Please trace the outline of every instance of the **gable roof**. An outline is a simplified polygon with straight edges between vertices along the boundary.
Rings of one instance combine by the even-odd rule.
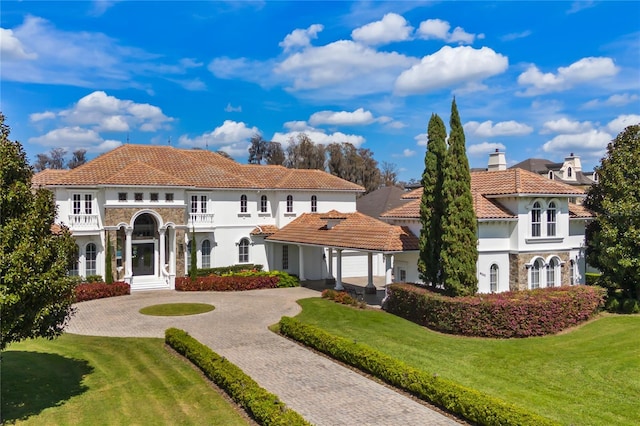
[[[240,164],[223,156],[206,150],[180,149],[168,146],[158,146],[126,144],[104,154],[72,170],[66,170],[62,173],[41,172],[34,176],[34,182],[49,185],[98,186],[109,185],[168,186],[200,188],[243,189],[298,189],[364,192],[364,188],[320,170],[306,170],[288,169],[282,166],[250,165]]]
[[[384,186],[361,197],[356,200],[356,210],[361,213],[365,214],[372,217],[377,218],[384,212],[400,206],[408,202],[403,197],[406,191],[396,186]]]
[[[51,182],[55,181],[66,175],[70,171],[63,169],[46,169],[33,175],[31,183],[34,187],[45,185],[47,185]]]
[[[270,241],[286,242],[338,248],[370,251],[391,252],[418,250],[418,239],[408,228],[389,224],[358,212],[348,213],[341,213],[333,210],[326,213],[305,213],[266,239]],[[345,218],[329,229],[329,219]]]

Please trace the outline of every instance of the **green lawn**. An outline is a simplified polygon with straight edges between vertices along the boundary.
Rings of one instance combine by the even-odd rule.
[[[142,308],[139,312],[142,314],[154,316],[176,316],[193,315],[208,312],[214,309],[213,305],[202,303],[171,303],[169,304],[163,304],[153,305]]]
[[[605,316],[570,332],[555,336],[504,340],[460,337],[441,334],[381,311],[355,309],[317,298],[300,300],[303,311],[295,318],[330,332],[368,345],[427,372],[440,375],[568,425],[630,425],[640,423],[640,315],[628,316]]]
[[[246,421],[191,366],[165,349],[163,339],[135,338],[114,338],[65,335],[54,341],[40,339],[13,344],[2,354],[1,369],[1,405],[2,421],[11,422],[17,419],[27,419],[18,424],[131,425],[191,424],[198,425],[247,425]]]

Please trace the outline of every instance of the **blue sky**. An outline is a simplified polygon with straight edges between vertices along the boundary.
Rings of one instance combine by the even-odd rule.
[[[489,151],[505,149],[509,165],[531,157],[560,161],[571,152],[581,156],[585,170],[594,167],[604,153],[608,142],[627,125],[640,123],[640,2],[419,2],[285,2],[257,1],[253,2],[85,1],[63,2],[3,1],[1,13],[0,107],[12,128],[12,138],[22,142],[30,160],[54,147],[87,148],[90,158],[126,142],[224,150],[243,163],[247,160],[248,139],[254,134],[285,143],[299,132],[306,132],[316,143],[347,142],[373,150],[376,160],[397,164],[402,180],[421,177],[428,122],[434,112],[448,124],[451,100],[455,96],[465,130],[468,156],[472,167],[486,166]]]

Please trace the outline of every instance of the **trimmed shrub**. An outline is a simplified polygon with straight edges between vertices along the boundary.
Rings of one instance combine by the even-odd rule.
[[[221,275],[250,270],[261,271],[264,265],[256,264],[243,264],[241,265],[232,265],[223,267],[207,268],[197,269],[197,276],[203,277],[213,275]]]
[[[626,314],[633,314],[640,313],[640,306],[637,299],[628,298],[623,300],[621,307],[621,311]]]
[[[321,294],[321,298],[326,298],[334,301],[334,302],[361,308],[363,309],[367,307],[367,303],[363,301],[358,300],[346,292],[344,291],[337,291],[333,289],[325,289]]]
[[[123,282],[117,282],[110,284],[93,282],[95,283],[86,283],[78,284],[75,288],[75,302],[80,302],[97,299],[125,295],[130,295],[130,284]]]
[[[409,284],[394,284],[388,287],[389,296],[385,308],[389,312],[416,323],[441,332],[471,336],[501,338],[526,337],[553,334],[587,320],[597,313],[603,303],[606,290],[596,286],[570,286],[491,294],[482,294],[464,297],[449,297]]]
[[[375,350],[365,345],[340,337],[332,335],[316,327],[306,325],[291,317],[282,317],[279,324],[281,333],[340,361],[373,375],[391,385],[402,389],[421,399],[439,406],[474,423],[482,425],[553,425],[557,423],[521,408],[432,374],[417,370],[396,359]]]
[[[619,302],[618,299],[614,298],[609,298],[606,303],[605,306],[605,310],[609,312],[615,313],[619,312],[621,307]]]
[[[90,283],[102,283],[103,281],[103,277],[100,275],[90,275],[86,277],[85,282]]]
[[[601,274],[597,273],[585,273],[585,281],[587,285],[597,285],[599,280],[600,280]]]
[[[279,279],[271,276],[242,276],[238,275],[230,276],[221,276],[214,275],[205,277],[197,277],[194,281],[187,277],[177,277],[175,280],[175,289],[178,291],[239,291],[269,288],[277,288]]]
[[[182,330],[171,328],[165,331],[165,342],[175,350],[193,363],[211,380],[222,389],[252,417],[261,425],[289,425],[293,426],[302,425],[310,425],[303,417],[296,412],[286,407],[276,395],[270,393],[261,387],[238,367],[199,342]]]

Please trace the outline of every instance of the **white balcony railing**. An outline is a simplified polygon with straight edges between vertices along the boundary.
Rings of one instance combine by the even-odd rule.
[[[189,225],[198,227],[199,226],[209,226],[214,224],[214,213],[190,213]]]
[[[96,214],[70,214],[69,217],[69,226],[71,230],[76,229],[97,229],[99,225],[99,216]]]

